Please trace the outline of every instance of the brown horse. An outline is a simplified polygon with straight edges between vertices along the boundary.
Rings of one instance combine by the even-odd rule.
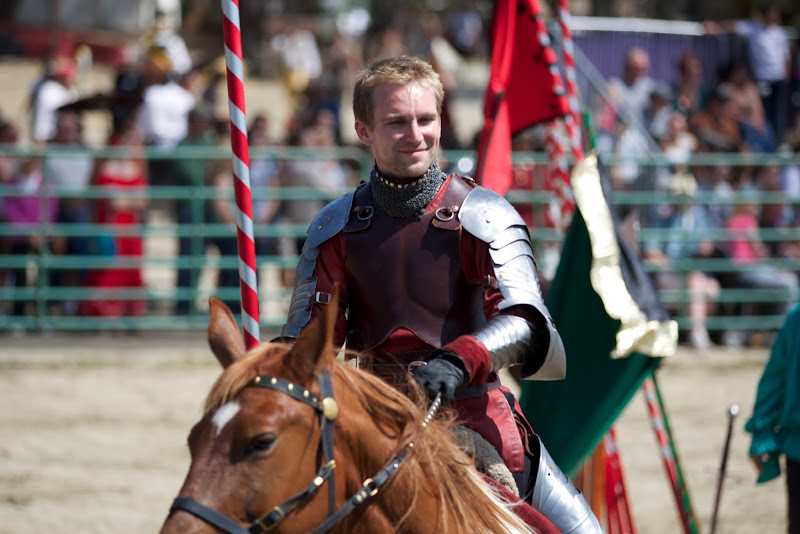
[[[224,369],[208,395],[204,415],[191,431],[188,441],[192,459],[188,474],[161,533],[246,533],[269,531],[297,533],[312,532],[374,533],[381,532],[438,533],[488,533],[533,531],[474,469],[471,459],[454,444],[450,432],[451,420],[428,420],[420,405],[370,374],[337,360],[331,342],[336,308],[332,306],[305,329],[293,346],[267,342],[247,352],[232,314],[220,300],[212,299],[208,335],[209,345]]]

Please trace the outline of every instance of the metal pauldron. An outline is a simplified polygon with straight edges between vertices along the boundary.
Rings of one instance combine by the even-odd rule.
[[[281,331],[281,336],[297,337],[302,329],[310,320],[312,302],[316,293],[317,278],[316,273],[316,264],[321,244],[338,234],[345,226],[349,218],[355,191],[353,191],[334,200],[324,207],[310,224],[297,268],[295,284],[287,316],[287,320]]]
[[[474,236],[488,244],[495,274],[504,301],[500,305],[500,310],[517,305],[531,305],[540,310],[545,308],[536,271],[528,229],[523,219],[505,198],[486,188],[478,187],[470,192],[464,201],[458,215],[464,229]]]
[[[486,188],[476,187],[466,197],[459,212],[459,218],[465,230],[489,245],[489,252],[498,286],[503,299],[497,308],[502,311],[513,306],[524,306],[537,312],[542,320],[540,324],[546,324],[549,341],[546,353],[542,355],[529,355],[534,325],[523,319],[499,321],[497,317],[492,319],[483,330],[482,336],[491,338],[492,345],[497,347],[497,355],[490,349],[494,363],[505,366],[526,362],[526,357],[534,357],[543,363],[536,368],[527,370],[529,379],[548,380],[563,379],[566,373],[566,358],[562,342],[543,300],[527,226],[517,211],[504,197]]]

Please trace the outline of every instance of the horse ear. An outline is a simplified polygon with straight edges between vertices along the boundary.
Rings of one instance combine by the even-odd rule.
[[[335,284],[329,301],[323,313],[318,316],[301,331],[291,351],[291,360],[295,369],[304,362],[309,365],[303,369],[309,375],[313,374],[315,369],[324,356],[333,354],[333,337],[339,309],[338,297],[339,289],[338,284]]]
[[[209,300],[210,310],[210,316],[207,335],[209,346],[224,369],[245,355],[246,349],[243,338],[232,313],[226,304],[217,298],[211,296]]]

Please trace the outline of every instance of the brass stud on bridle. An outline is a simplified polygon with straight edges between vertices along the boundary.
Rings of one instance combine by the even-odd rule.
[[[331,421],[335,420],[337,418],[339,411],[338,403],[336,401],[333,397],[326,397],[322,399],[322,411],[325,418]]]

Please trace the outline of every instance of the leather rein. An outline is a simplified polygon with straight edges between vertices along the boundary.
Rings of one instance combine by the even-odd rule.
[[[335,510],[335,460],[333,456],[333,424],[340,408],[334,398],[331,377],[326,369],[318,377],[321,397],[294,383],[277,377],[257,376],[248,385],[279,391],[313,408],[320,415],[320,440],[323,453],[323,462],[311,483],[305,488],[254,521],[246,528],[237,522],[190,497],[177,497],[172,503],[170,513],[180,510],[190,513],[221,531],[230,534],[259,534],[276,528],[286,516],[315,494],[325,481],[329,481],[328,518],[314,530],[313,534],[327,533],[341,520],[359,506],[377,494],[381,488],[401,466],[413,444],[409,443],[387,464],[374,475],[363,482],[362,488],[350,497],[339,509]],[[430,421],[441,403],[441,396],[437,395],[425,417],[423,427]]]

